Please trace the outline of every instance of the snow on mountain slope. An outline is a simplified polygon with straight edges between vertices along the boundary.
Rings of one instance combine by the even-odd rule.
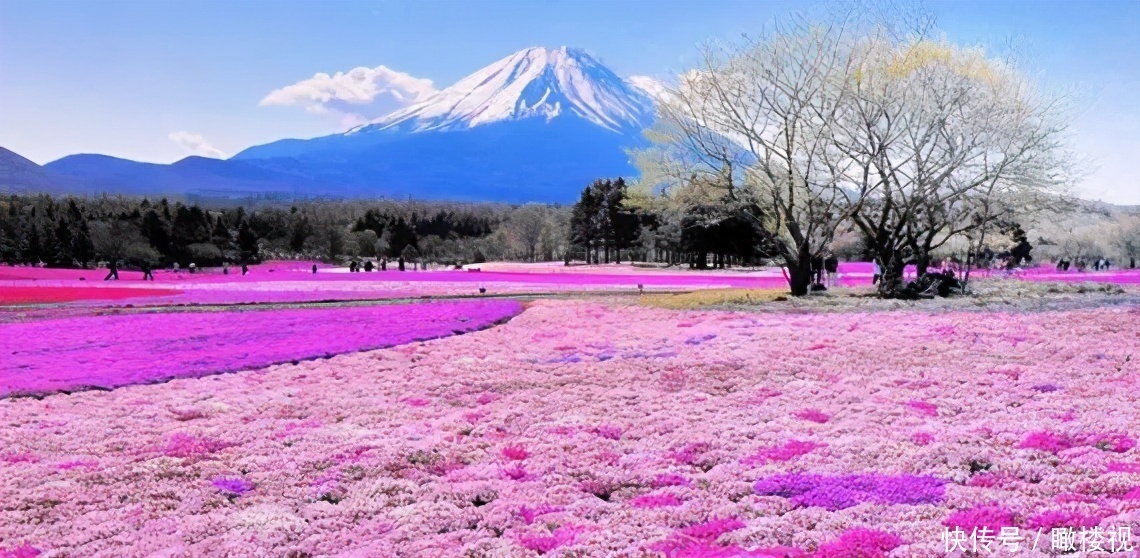
[[[572,115],[614,132],[624,133],[635,132],[645,127],[654,116],[654,100],[640,87],[618,76],[582,50],[563,47],[556,49],[534,47],[514,53],[472,74],[428,99],[349,131],[347,135],[383,130],[413,132],[463,130],[495,122],[533,118],[551,119]]]
[[[626,81],[633,86],[639,89],[655,101],[659,101],[668,94],[668,90],[667,86],[656,79],[648,76],[630,76]]]

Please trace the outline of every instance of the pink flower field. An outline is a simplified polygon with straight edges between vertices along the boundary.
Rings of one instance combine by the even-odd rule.
[[[512,316],[522,310],[518,302],[507,300],[487,300],[323,309],[156,313],[37,320],[24,323],[0,324],[0,354],[5,356],[0,368],[0,397],[91,388],[108,388],[266,366],[271,364],[394,345],[476,330]]]
[[[1024,539],[1015,551],[994,542],[988,555],[1050,556],[1050,530],[1066,528],[1140,534],[1140,307],[1125,304],[1060,311],[674,311],[646,307],[619,299],[536,300],[522,311],[512,302],[478,301],[476,306],[373,306],[310,310],[159,314],[35,321],[3,331],[4,379],[14,372],[27,383],[5,389],[49,390],[82,366],[115,385],[136,384],[135,368],[158,371],[149,378],[198,375],[226,361],[256,370],[0,402],[0,556],[764,556],[844,557],[965,555],[947,551],[947,532],[1018,528]],[[411,316],[428,307],[445,335],[460,315],[468,329],[517,314],[497,327],[422,342],[404,329],[435,323]],[[352,351],[409,341],[404,345],[290,363],[286,354]],[[124,348],[109,354],[98,343]]]
[[[645,292],[680,291],[732,288],[765,289],[786,289],[785,275],[778,267],[746,271],[705,271],[648,269],[622,265],[564,266],[560,264],[482,264],[469,270],[399,271],[348,273],[347,269],[321,265],[318,274],[311,273],[312,262],[276,261],[250,267],[250,274],[242,277],[237,269],[226,275],[212,269],[193,274],[158,271],[153,282],[142,282],[140,271],[121,271],[121,281],[103,282],[104,270],[82,270],[0,266],[0,306],[68,303],[89,306],[111,306],[268,304],[468,296],[478,295],[480,286],[490,295],[526,295],[598,293],[636,293],[639,285]],[[1097,282],[1130,285],[1140,284],[1140,269],[1105,272],[1056,272],[1046,266],[1009,273],[1002,271],[975,271],[973,277],[1044,282]],[[873,273],[872,264],[864,262],[842,262],[839,269],[839,285],[846,287],[870,286]]]

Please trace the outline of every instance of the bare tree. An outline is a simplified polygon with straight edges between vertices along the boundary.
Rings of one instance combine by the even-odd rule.
[[[540,244],[543,239],[543,234],[547,227],[550,209],[544,205],[536,204],[526,204],[515,209],[509,216],[505,224],[511,244],[521,249],[523,255],[527,261],[536,261]]]
[[[684,183],[719,189],[725,203],[756,209],[744,212],[764,231],[764,242],[787,267],[792,295],[806,295],[811,284],[811,259],[822,254],[840,222],[847,216],[848,201],[837,193],[836,173],[827,166],[826,153],[830,146],[828,134],[849,92],[843,86],[855,69],[853,29],[843,17],[822,25],[794,16],[778,24],[770,33],[735,44],[705,46],[701,67],[680,77],[680,83],[668,91],[661,104],[658,123],[648,136],[655,142],[658,154],[691,174]]]
[[[898,40],[882,31],[862,43],[858,71],[853,73],[842,117],[836,119],[833,136],[836,160],[831,166],[843,174],[854,210],[850,215],[884,270],[879,293],[892,297],[901,291],[904,265],[912,259],[923,271],[933,251],[958,235],[969,235],[983,246],[987,228],[1009,216],[1016,200],[1028,200],[1056,190],[1065,180],[1062,150],[1065,129],[1058,100],[1039,94],[1028,80],[1009,65],[986,58],[982,52],[920,37]]]

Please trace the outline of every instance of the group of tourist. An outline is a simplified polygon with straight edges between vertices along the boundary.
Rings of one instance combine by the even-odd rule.
[[[1057,271],[1069,271],[1074,265],[1077,270],[1082,272],[1087,270],[1089,266],[1088,260],[1084,258],[1077,258],[1075,262],[1066,257],[1058,259],[1055,266]],[[1114,265],[1112,261],[1104,257],[1100,257],[1092,263],[1092,269],[1095,271],[1109,271]],[[1129,259],[1129,269],[1135,269],[1136,265],[1135,257]]]
[[[813,279],[813,289],[820,290],[838,285],[838,270],[839,258],[830,252],[826,257],[819,255],[814,256],[811,260],[811,272]],[[824,274],[826,272],[826,284]]]
[[[103,281],[120,280],[118,265],[118,260],[114,260],[108,263],[108,273],[105,277]],[[153,268],[149,262],[144,261],[140,264],[139,269],[143,274],[142,280],[145,281],[149,280],[154,282]],[[195,263],[191,262],[187,267],[188,272],[192,274],[197,273],[197,267]],[[179,263],[175,262],[172,266],[171,271],[177,274],[181,272],[181,268]],[[241,268],[241,272],[243,276],[249,273],[248,264],[242,263]],[[229,263],[224,261],[222,270],[225,275],[229,275]]]
[[[386,271],[387,267],[387,261],[385,257],[375,264],[370,260],[365,260],[362,265],[361,261],[354,260],[349,263],[349,271],[354,273],[362,271],[367,272],[371,272],[375,269],[379,269],[381,271]],[[399,263],[401,271],[403,269],[403,259],[401,257]]]

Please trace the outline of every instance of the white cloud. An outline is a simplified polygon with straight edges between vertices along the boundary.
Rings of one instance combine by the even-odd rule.
[[[309,113],[336,116],[346,128],[386,115],[396,110],[427,99],[437,92],[431,80],[414,77],[408,74],[395,71],[382,65],[374,68],[358,67],[346,72],[338,72],[334,74],[318,73],[312,77],[273,91],[260,101],[259,106],[304,106]]]
[[[195,155],[212,158],[225,158],[226,154],[213,146],[201,135],[183,131],[177,131],[169,134],[167,138],[179,145],[189,155]]]

